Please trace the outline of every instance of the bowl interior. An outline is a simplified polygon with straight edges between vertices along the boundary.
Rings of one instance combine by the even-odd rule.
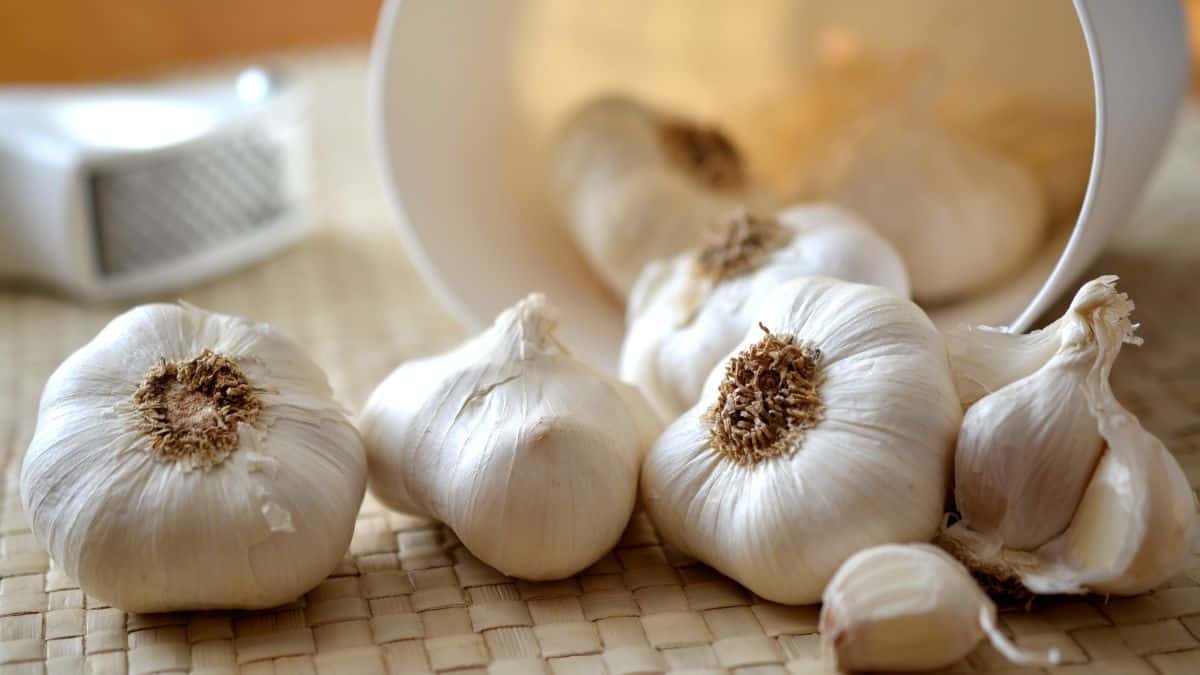
[[[784,194],[798,173],[792,158],[822,137],[822,125],[844,113],[880,104],[881,83],[902,82],[901,95],[930,107],[950,123],[993,144],[1075,133],[1086,156],[1081,175],[1073,177],[1081,201],[1090,170],[1094,103],[1087,47],[1070,0],[828,2],[681,0],[566,3],[553,0],[498,0],[474,5],[468,14],[452,3],[392,2],[380,19],[372,103],[381,131],[385,170],[392,183],[409,248],[433,288],[467,323],[480,325],[530,291],[544,291],[561,310],[563,343],[602,367],[614,370],[623,328],[623,310],[593,276],[543,196],[545,150],[552,133],[570,109],[597,93],[622,90],[660,105],[723,124],[747,150],[753,170]],[[1061,254],[1078,212],[1078,202],[1061,207],[1044,246],[1014,279],[967,300],[929,309],[937,322],[1005,323],[1014,319],[1036,294]]]

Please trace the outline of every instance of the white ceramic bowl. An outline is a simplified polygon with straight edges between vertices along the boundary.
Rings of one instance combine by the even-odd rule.
[[[591,274],[545,202],[541,156],[550,117],[559,117],[583,96],[605,89],[625,88],[659,98],[675,98],[702,113],[720,109],[710,84],[753,94],[757,74],[723,72],[726,48],[750,65],[775,57],[757,35],[775,27],[767,24],[745,26],[730,4],[672,1],[609,3],[606,17],[589,22],[583,4],[528,0],[492,0],[482,3],[388,0],[380,16],[372,57],[369,99],[375,143],[408,249],[430,287],[470,328],[482,325],[529,291],[542,290],[563,310],[564,342],[601,366],[614,370],[623,328],[622,310]],[[970,320],[1025,330],[1049,305],[1071,287],[1129,213],[1163,147],[1188,81],[1188,55],[1182,12],[1176,0],[1005,0],[959,4],[952,31],[940,23],[939,40],[955,39],[983,53],[978,65],[1035,95],[1051,92],[1077,97],[1081,87],[1095,104],[1095,136],[1092,166],[1084,202],[1065,246],[1049,247],[1007,286],[934,314],[941,323]],[[932,24],[955,0],[837,3],[836,21],[901,47],[920,46]],[[531,48],[550,39],[572,48],[577,43],[615,41],[591,68],[574,70]],[[752,2],[801,17],[798,27],[834,20],[814,2]],[[1069,82],[1071,56],[1062,47],[1077,42],[1082,75]],[[676,91],[657,88],[652,78],[687,84]],[[553,88],[570,91],[547,103],[538,98]],[[671,26],[671,35],[659,37],[648,26]],[[664,54],[667,37],[685,47]],[[680,17],[668,20],[655,15],[673,11]]]

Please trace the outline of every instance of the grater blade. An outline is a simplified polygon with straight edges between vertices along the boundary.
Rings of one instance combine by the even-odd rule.
[[[262,229],[277,221],[292,205],[286,194],[284,146],[264,130],[248,130],[191,145],[175,154],[95,169],[89,179],[98,267],[101,277],[113,278],[175,262],[255,230]]]

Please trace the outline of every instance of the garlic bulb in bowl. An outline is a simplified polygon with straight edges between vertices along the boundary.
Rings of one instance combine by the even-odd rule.
[[[214,608],[264,608],[295,600],[332,572],[347,550],[365,487],[367,465],[359,436],[335,401],[324,374],[298,347],[267,325],[178,305],[143,305],[116,317],[96,338],[70,356],[49,379],[42,395],[36,431],[21,468],[21,499],[34,534],[84,592],[128,612],[149,612]]]
[[[632,514],[636,497],[639,464],[660,425],[636,389],[612,379],[571,356],[556,338],[555,311],[541,294],[533,294],[502,313],[490,328],[447,353],[402,364],[373,392],[359,420],[369,456],[371,492],[386,506],[444,521],[475,556],[504,573],[532,580],[563,578],[579,572],[608,552],[617,542]]]
[[[887,111],[858,124],[835,154],[815,188],[822,197],[848,207],[862,215],[880,234],[897,248],[909,273],[915,299],[934,304],[955,300],[1008,278],[1026,264],[1043,239],[1047,218],[1043,195],[1032,173],[1019,164],[983,146],[958,137],[913,113]]]
[[[743,337],[756,322],[761,301],[778,283],[801,276],[824,276],[885,287],[906,298],[910,290],[903,264],[893,248],[848,210],[829,204],[809,204],[790,207],[773,216],[759,216],[741,208],[723,217],[709,242],[672,259],[651,262],[640,276],[628,306],[629,326],[622,348],[620,370],[621,378],[638,385],[663,418],[673,419],[695,404],[708,373]]]
[[[927,540],[937,531],[946,494],[952,447],[961,417],[941,335],[917,306],[887,289],[818,277],[805,277],[782,283],[760,304],[759,323],[711,373],[699,403],[670,425],[654,444],[643,466],[642,495],[645,508],[665,541],[703,561],[767,599],[785,603],[815,603],[839,565],[856,552],[877,544]]]
[[[1082,285],[1064,316],[1043,330],[1024,336],[970,329],[951,333],[952,356],[963,400],[975,400],[967,410],[957,443],[955,462],[955,497],[962,519],[942,532],[943,544],[976,570],[1006,581],[1015,579],[1035,593],[1078,593],[1088,591],[1123,595],[1149,591],[1182,569],[1197,528],[1197,501],[1177,460],[1115,399],[1108,377],[1123,343],[1141,344],[1129,317],[1134,304],[1115,288],[1116,276],[1103,276]]]
[[[763,201],[763,196],[751,187],[744,161],[735,145],[721,130],[668,114],[629,98],[610,96],[589,101],[564,127],[553,149],[548,179],[552,202],[557,205],[571,234],[594,271],[619,298],[626,299],[646,262],[667,257],[696,245],[713,219],[739,205]]]

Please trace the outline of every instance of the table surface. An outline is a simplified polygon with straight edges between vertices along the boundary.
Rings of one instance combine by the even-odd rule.
[[[816,607],[784,607],[760,599],[709,569],[662,546],[644,516],[636,517],[617,549],[578,577],[555,583],[527,583],[506,578],[473,558],[444,527],[385,510],[367,496],[348,555],[330,578],[294,604],[268,611],[133,615],[89,599],[50,562],[27,529],[16,488],[20,457],[33,431],[38,396],[45,379],[67,354],[84,343],[126,305],[86,306],[44,294],[0,289],[0,560],[0,672],[296,672],[506,672],[623,673],[667,671],[832,673],[820,650]],[[464,333],[427,291],[403,250],[365,137],[365,52],[356,49],[290,57],[288,61],[313,93],[318,227],[314,236],[262,264],[176,294],[183,300],[213,310],[270,322],[300,342],[326,370],[339,399],[356,410],[382,376],[406,358],[446,348]],[[1125,349],[1113,378],[1118,397],[1177,454],[1194,488],[1200,480],[1200,229],[1200,114],[1193,105],[1188,124],[1137,216],[1092,271],[1119,274],[1138,307],[1145,347]],[[1002,611],[1002,623],[1022,646],[1059,647],[1068,663],[1054,672],[1200,674],[1200,562],[1197,557],[1183,573],[1153,594],[1129,599],[1039,598],[1031,610]],[[1043,673],[1039,668],[1012,668],[990,647],[980,647],[952,672]]]

